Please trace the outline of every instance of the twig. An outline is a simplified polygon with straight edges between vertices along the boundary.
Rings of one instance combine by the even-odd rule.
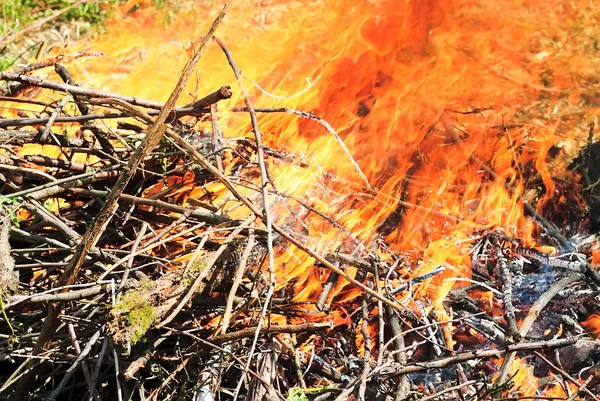
[[[245,338],[254,337],[257,331],[259,335],[270,334],[275,334],[286,333],[290,334],[297,333],[306,333],[319,331],[324,329],[331,328],[331,323],[301,323],[303,324],[281,325],[271,325],[267,327],[260,327],[260,331],[258,327],[248,327],[235,332],[219,335],[209,337],[209,341],[218,344],[223,344],[223,343],[236,341]]]
[[[140,369],[145,366],[155,353],[159,345],[167,339],[168,333],[167,335],[160,337],[144,351],[144,354],[136,359],[132,362],[128,366],[123,373],[123,377],[127,380],[131,380]]]
[[[334,271],[350,283],[395,309],[403,312],[406,308],[398,303],[391,301],[375,291],[372,290],[352,277],[341,269],[335,266],[323,257],[306,246],[277,224],[273,224],[273,230],[286,240],[310,256],[330,270]],[[167,134],[195,160],[218,179],[232,194],[253,212],[256,216],[262,216],[262,214],[256,206],[234,186],[228,178],[215,167],[189,143],[179,135],[172,130],[167,130]]]
[[[578,389],[571,396],[570,395],[566,401],[575,401],[576,398],[587,389],[588,385],[594,380],[594,375],[590,375],[583,383],[579,384],[578,385]]]
[[[128,113],[96,113],[77,116],[60,116],[55,119],[55,123],[83,123],[95,120],[120,119],[129,117]],[[49,117],[38,117],[40,118],[26,117],[28,118],[4,119],[0,119],[0,128],[31,126],[43,124],[47,124]],[[210,113],[210,109],[188,108],[176,108],[169,113],[168,118],[169,121],[186,116],[195,116]],[[91,104],[103,104],[107,103],[109,99],[113,100],[119,97],[102,98],[102,101],[92,102],[93,98],[86,101]],[[159,110],[148,110],[148,115],[154,116],[158,115]],[[157,103],[156,106],[163,105],[162,103]],[[70,140],[76,140],[76,138],[70,138]],[[133,102],[128,104],[134,105]],[[139,103],[139,98],[136,102]]]
[[[17,305],[26,301],[31,304],[36,303],[44,303],[67,302],[74,301],[90,297],[102,293],[107,293],[110,289],[110,283],[98,284],[91,283],[87,284],[82,284],[65,287],[54,288],[37,294],[26,296],[14,297],[12,302],[6,305],[7,310]],[[62,292],[65,288],[76,288],[82,286],[90,287],[77,290]],[[61,292],[55,293],[60,290]]]
[[[408,360],[405,348],[404,334],[400,325],[398,314],[391,308],[387,305],[386,309],[386,313],[388,317],[394,344],[397,351],[394,355],[395,361],[401,365],[399,366],[406,366]],[[406,375],[401,375],[396,386],[394,401],[402,401],[408,398],[410,387],[410,378]],[[382,347],[380,352],[382,353],[386,347]]]
[[[578,386],[581,384],[574,378],[565,371],[558,366],[557,366],[549,360],[541,353],[537,351],[534,351],[535,355],[543,360],[553,369],[560,374],[570,382]],[[596,401],[600,401],[600,397],[593,393],[589,389],[585,388],[583,390]]]
[[[191,359],[191,356],[183,360],[181,364],[178,365],[176,369],[171,372],[167,378],[163,380],[158,388],[151,393],[147,400],[150,401],[156,400],[160,393],[169,382],[174,379],[175,376],[188,364]]]
[[[67,94],[59,103],[54,110],[50,116],[42,133],[39,141],[46,141],[52,127],[58,115],[64,107],[72,98],[70,94]]]
[[[146,100],[133,97],[119,95],[118,93],[107,92],[91,89],[83,88],[74,85],[64,84],[30,75],[11,73],[3,71],[0,74],[0,80],[7,81],[13,81],[32,85],[43,88],[69,93],[74,96],[78,96],[102,98],[116,98],[127,102],[134,105],[149,108],[160,110],[166,105],[164,103]]]
[[[362,320],[361,331],[364,341],[363,371],[360,376],[360,382],[358,396],[359,400],[365,401],[365,397],[367,385],[367,381],[371,365],[371,338],[368,330],[369,320],[369,310],[370,296],[365,295],[362,300]],[[370,282],[368,286],[373,286]]]
[[[471,380],[460,384],[440,391],[430,396],[425,397],[420,399],[419,401],[430,401],[435,399],[445,394],[453,391],[458,390],[469,385],[477,383],[477,380]]]
[[[119,363],[119,356],[117,351],[115,347],[112,347],[112,351],[114,363],[115,383],[117,391],[117,400],[119,401],[123,401],[122,388],[119,377],[120,372]]]
[[[331,271],[326,281],[322,287],[316,303],[315,305],[317,309],[321,311],[329,309],[329,305],[325,305],[331,291],[339,279],[339,275],[335,272]],[[338,269],[340,265],[338,261],[334,260],[332,262]]]
[[[131,257],[127,263],[126,267],[122,275],[121,280],[117,289],[118,294],[123,290],[131,269],[133,265],[134,259],[134,255],[137,253],[138,247],[142,239],[143,238],[148,227],[148,223],[143,221],[142,226],[137,234],[133,244],[130,253]]]
[[[442,368],[478,358],[496,358],[509,353],[541,349],[551,349],[563,347],[576,344],[582,336],[576,336],[572,337],[545,341],[531,342],[523,342],[516,344],[510,344],[503,348],[477,350],[461,353],[454,356],[428,361],[420,362],[403,366],[397,365],[388,366],[373,370],[370,375],[380,374],[383,379],[389,379],[408,374]]]
[[[246,267],[247,261],[253,249],[255,242],[254,230],[250,228],[247,243],[242,255],[237,269],[227,298],[227,302],[225,310],[223,314],[222,323],[220,330],[221,335],[226,334],[229,327],[235,296],[238,288],[242,281]]]
[[[67,85],[79,86],[72,77],[65,66],[57,63],[54,67],[55,67],[55,71]],[[74,96],[74,100],[77,105],[80,112],[84,115],[89,113],[89,107],[83,102],[81,98]]]
[[[27,195],[33,199],[41,199],[47,194],[44,190],[60,185],[72,182],[75,182],[75,185],[83,184],[83,181],[78,181],[86,179],[98,177],[109,172],[113,172],[121,167],[119,166],[112,166],[100,171],[90,172],[63,178],[64,179],[57,179],[53,177],[50,182],[31,188],[7,194],[0,196],[0,202],[8,199],[20,197]]]
[[[101,400],[97,392],[96,384],[94,383],[92,375],[89,369],[87,361],[83,360],[81,363],[83,373],[90,392],[90,397],[96,400]],[[74,327],[72,323],[67,324],[69,336],[72,344],[77,354],[81,354],[81,350],[79,342],[76,335]]]
[[[224,242],[206,263],[206,265],[198,275],[194,281],[171,311],[172,312],[155,327],[160,328],[170,323],[180,312],[186,304],[190,301],[194,294],[201,291],[205,285],[204,281],[219,258],[228,246],[228,242],[237,236],[241,232],[243,228],[239,227],[234,229]],[[244,223],[250,223],[254,218],[254,216],[250,216]]]
[[[512,302],[512,278],[508,266],[501,249],[497,248],[497,254],[498,264],[503,287],[502,297],[506,314],[506,318],[508,325],[508,337],[514,342],[519,342],[521,338],[517,327],[515,315],[515,308]]]
[[[254,112],[274,113],[272,112],[293,114],[316,121],[325,127],[330,134],[333,135],[336,141],[349,159],[354,168],[361,178],[365,186],[370,191],[372,188],[367,178],[339,135],[331,125],[326,120],[311,113],[287,108],[257,108]],[[247,111],[247,108],[233,107],[232,111],[240,112]]]
[[[212,132],[212,143],[215,154],[216,167],[222,172],[224,172],[224,170],[221,155],[221,149],[223,145],[222,135],[220,130],[218,126],[217,117],[217,105],[213,103],[210,107],[210,111]]]
[[[230,86],[223,86],[217,90],[194,102],[185,106],[185,107],[198,108],[206,108],[210,106],[215,104],[221,100],[223,100],[231,98],[232,94]]]
[[[186,213],[190,213],[190,216],[203,222],[214,225],[228,223],[234,223],[237,222],[227,217],[208,212],[198,208],[189,208],[163,201],[139,197],[127,194],[122,194],[119,200],[127,203],[131,203],[137,205],[143,205],[155,207],[156,209],[160,209],[182,214]],[[82,188],[72,188],[70,187],[65,189],[74,194],[89,196],[104,199],[108,197],[109,193],[108,191],[95,190],[90,190]]]
[[[122,258],[117,260],[107,269],[99,276],[98,280],[103,280],[117,268],[127,262],[131,259],[150,250],[160,246],[182,236],[190,233],[204,226],[204,223],[199,223],[184,230],[182,230],[169,237],[162,240],[154,243],[150,243],[143,248],[135,252],[131,252],[126,256]]]

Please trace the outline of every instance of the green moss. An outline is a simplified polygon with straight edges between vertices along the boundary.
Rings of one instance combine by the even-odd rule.
[[[286,401],[307,401],[308,399],[307,394],[314,394],[330,388],[335,388],[335,386],[319,386],[319,387],[303,389],[301,388],[294,388],[290,389],[287,396]]]
[[[207,267],[206,259],[204,257],[200,257],[194,261],[188,270],[186,276],[181,280],[181,284],[185,287],[189,287],[196,279],[201,272]]]
[[[130,290],[123,295],[113,308],[113,312],[121,316],[122,321],[126,326],[127,330],[130,335],[130,342],[133,345],[143,338],[145,334],[157,317],[156,311],[152,304],[145,298],[141,296],[139,292],[135,290]]]

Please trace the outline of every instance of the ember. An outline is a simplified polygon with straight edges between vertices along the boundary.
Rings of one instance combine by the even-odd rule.
[[[590,2],[506,2],[502,4],[464,0],[441,2],[386,1],[342,2],[251,2],[202,8],[185,1],[176,13],[132,3],[122,6],[104,34],[86,42],[58,45],[20,71],[0,73],[7,85],[1,100],[2,223],[0,227],[0,289],[3,300],[0,398],[18,400],[31,398],[60,399],[76,391],[90,399],[286,399],[291,400],[598,399],[600,315],[598,216],[599,145],[596,140],[598,12]]]

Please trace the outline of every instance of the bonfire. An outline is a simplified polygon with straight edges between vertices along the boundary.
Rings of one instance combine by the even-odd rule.
[[[3,84],[0,102],[0,218],[0,399],[91,400],[599,400],[600,279],[599,206],[600,154],[596,130],[598,111],[598,10],[591,1],[490,2],[466,0],[431,2],[380,0],[367,2],[273,1],[224,4],[184,2],[177,11],[125,3],[98,37],[78,42],[61,41],[44,49],[28,64],[0,74]]]

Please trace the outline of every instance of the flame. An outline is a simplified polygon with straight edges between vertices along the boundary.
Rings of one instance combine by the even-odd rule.
[[[360,167],[360,173],[332,134],[316,121],[291,115],[261,114],[259,123],[267,146],[291,153],[307,164],[270,161],[269,168],[279,192],[299,199],[331,218],[367,246],[381,236],[392,251],[406,256],[411,276],[421,275],[443,264],[447,269],[417,287],[416,296],[438,304],[455,284],[453,278],[470,276],[469,242],[475,232],[486,229],[498,230],[535,245],[534,223],[524,217],[522,198],[525,184],[522,179],[526,171],[537,170],[546,189],[545,200],[552,200],[555,186],[546,157],[550,148],[558,142],[559,121],[525,119],[519,114],[547,92],[548,106],[558,107],[561,91],[573,86],[574,75],[556,55],[558,51],[540,37],[540,27],[530,22],[533,13],[545,12],[557,19],[575,17],[578,8],[550,0],[542,2],[507,2],[499,12],[497,5],[464,0],[437,2],[408,2],[385,0],[358,3],[347,0],[326,5],[322,2],[269,1],[258,7],[252,2],[236,2],[218,32],[243,71],[244,83],[257,107],[285,107],[310,112],[326,120],[337,132]],[[71,63],[76,80],[88,86],[151,99],[166,100],[190,51],[190,42],[201,36],[218,6],[200,8],[189,2],[166,24],[167,11],[135,6],[134,1],[122,7],[115,19],[107,24],[107,32],[82,46],[87,50],[106,53],[106,57],[79,59]],[[295,302],[315,302],[328,273],[312,267],[315,261],[292,246],[278,251],[276,267],[277,290],[293,284]],[[186,103],[223,85],[235,83],[220,48],[210,46],[201,60],[196,80],[188,85]],[[346,234],[313,213],[303,222],[308,231],[307,245],[318,252],[335,250],[342,246],[356,246]],[[219,122],[231,146],[236,138],[249,136],[248,117],[226,110],[242,102],[239,88],[231,100],[220,105]],[[249,212],[236,201],[226,198],[226,190],[217,182],[203,187],[186,186],[177,190],[195,199],[210,191],[220,208],[234,218],[243,218]],[[350,301],[361,293],[340,283],[329,297]],[[271,200],[279,222],[291,223],[288,210],[275,195]],[[566,40],[567,32],[547,27],[559,40]],[[253,189],[241,189],[247,196],[256,197]]]
[[[524,359],[516,357],[509,368],[509,373],[508,377],[510,377],[514,384],[511,389],[511,394],[520,397],[532,397],[537,395],[538,383],[538,379],[533,372],[534,368]],[[497,359],[498,366],[500,366],[502,362],[502,358]]]
[[[243,71],[244,83],[256,107],[284,107],[309,112],[330,123],[349,150],[350,157],[327,128],[315,120],[287,114],[261,114],[259,122],[266,146],[293,155],[294,162],[269,161],[269,169],[279,193],[309,205],[330,221],[312,213],[296,216],[289,209],[301,214],[297,202],[274,194],[270,200],[278,223],[306,232],[306,245],[319,253],[357,248],[364,252],[382,239],[390,251],[407,259],[400,269],[404,276],[416,277],[444,265],[445,270],[416,287],[415,298],[429,301],[428,308],[437,310],[459,277],[471,277],[469,249],[471,241],[481,230],[494,230],[522,239],[525,245],[536,246],[535,224],[524,216],[525,179],[537,173],[546,190],[536,202],[541,213],[545,205],[562,201],[553,177],[557,172],[568,175],[548,154],[558,143],[567,151],[576,152],[578,141],[587,136],[575,113],[588,94],[581,83],[594,80],[596,71],[588,52],[563,22],[579,18],[581,31],[594,30],[595,20],[585,14],[587,2],[513,0],[501,3],[468,0],[426,1],[375,0],[367,2],[344,0],[334,2],[273,0],[260,2],[235,2],[218,32]],[[147,99],[166,100],[190,51],[190,43],[204,33],[218,6],[201,7],[186,1],[173,19],[165,23],[169,11],[137,6],[135,1],[121,7],[104,34],[78,47],[106,54],[105,58],[83,58],[69,63],[79,84]],[[230,106],[242,104],[241,95],[220,48],[209,45],[181,103],[187,103],[228,83],[234,88],[234,98],[219,104],[218,118],[228,146],[235,146],[237,138],[251,137],[247,115],[229,111]],[[277,291],[291,289],[291,302],[314,303],[330,273],[314,265],[315,260],[293,246],[279,247],[276,262]],[[196,187],[193,177],[170,177],[145,193],[146,197],[183,184],[169,193],[198,200],[210,192],[214,204],[233,218],[245,218],[249,214],[218,182]],[[328,304],[350,302],[362,293],[340,280],[329,295]],[[337,324],[345,324],[348,318],[338,305],[331,313]],[[559,23],[548,26],[536,22],[539,14]],[[257,200],[255,189],[238,187],[245,195]],[[234,155],[225,154],[226,169],[233,168]],[[592,315],[587,326],[600,327]],[[208,127],[207,121],[198,121],[197,127]],[[594,250],[594,263],[598,263],[598,250]],[[357,269],[347,268],[353,278]]]
[[[600,339],[600,314],[592,314],[583,322],[581,324],[587,331],[593,334],[599,339]]]

